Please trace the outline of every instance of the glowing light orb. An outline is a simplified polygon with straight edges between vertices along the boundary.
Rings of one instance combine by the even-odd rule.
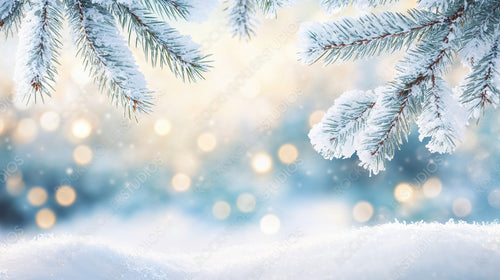
[[[75,191],[71,186],[65,185],[60,187],[59,187],[56,192],[55,197],[58,204],[62,206],[67,207],[71,205],[75,202],[77,196]]]
[[[281,225],[280,219],[275,215],[271,214],[268,214],[261,218],[260,223],[260,230],[265,234],[271,235],[276,233],[279,232]]]
[[[93,155],[91,148],[85,145],[79,145],[74,149],[73,154],[73,158],[76,164],[81,165],[86,165],[90,163],[92,161]]]
[[[278,152],[278,156],[281,162],[286,163],[284,164],[289,164],[294,163],[298,156],[298,151],[296,147],[294,145],[290,144],[284,144],[279,148]]]
[[[242,193],[244,194],[240,194],[237,199],[237,207],[240,211],[245,213],[252,212],[255,208],[256,204],[256,200],[255,196],[249,193]]]
[[[264,153],[257,153],[252,159],[251,164],[254,171],[258,173],[266,173],[270,171],[272,167],[272,159],[268,154]]]
[[[472,207],[471,202],[466,198],[458,198],[453,202],[452,209],[453,213],[458,217],[465,217],[471,213]]]
[[[414,190],[412,186],[406,183],[401,183],[397,185],[394,190],[394,195],[395,199],[399,202],[408,202],[412,199],[414,194]]]
[[[58,113],[53,111],[47,111],[42,114],[40,118],[40,125],[44,131],[53,131],[57,130],[60,124],[60,117]]]
[[[154,125],[154,129],[157,134],[161,136],[165,136],[169,134],[171,130],[171,124],[168,120],[164,119],[160,119],[156,120]]]
[[[373,207],[369,202],[365,201],[361,201],[357,203],[356,203],[353,209],[352,214],[354,219],[358,222],[363,223],[369,221],[372,217],[374,212],[374,208]]]
[[[231,206],[225,201],[219,201],[215,203],[212,208],[212,213],[216,219],[223,220],[228,218],[231,212]]]
[[[500,189],[493,189],[489,194],[487,198],[490,206],[496,208],[500,208]]]
[[[441,193],[442,189],[442,185],[441,181],[437,178],[431,178],[427,180],[422,187],[423,192],[424,196],[428,197],[429,198],[434,198],[438,196]]]
[[[90,122],[85,119],[78,119],[72,123],[72,132],[75,137],[81,139],[87,138],[91,133],[92,131],[92,127],[90,123]]]
[[[183,192],[188,190],[190,188],[191,184],[191,178],[185,174],[183,173],[176,173],[172,178],[171,182],[174,189],[175,190],[179,192]]]
[[[309,116],[309,126],[312,127],[316,124],[319,123],[325,114],[325,111],[319,110],[315,111]]]
[[[33,119],[27,118],[20,120],[17,125],[14,135],[14,139],[16,142],[23,143],[28,143],[34,141],[37,136],[38,132],[38,128],[36,123]]]
[[[21,194],[25,189],[25,185],[23,180],[22,175],[20,172],[16,172],[16,173],[9,176],[6,180],[6,189],[9,194],[13,196],[16,196]]]
[[[56,221],[56,217],[55,213],[52,210],[45,208],[38,211],[35,218],[36,222],[36,223],[40,228],[44,229],[48,229],[52,227],[55,223]]]
[[[215,136],[211,133],[204,133],[200,135],[197,140],[197,144],[200,149],[205,152],[209,152],[214,150],[216,147],[217,141]]]
[[[42,205],[47,201],[48,195],[45,189],[37,186],[30,189],[27,195],[27,198],[30,204],[37,207]]]

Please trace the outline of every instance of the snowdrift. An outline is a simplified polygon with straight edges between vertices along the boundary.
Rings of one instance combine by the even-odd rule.
[[[298,234],[264,249],[249,245],[226,248],[200,258],[199,252],[188,252],[184,255],[173,255],[163,248],[158,252],[141,253],[107,246],[105,240],[93,240],[81,237],[61,236],[46,236],[33,240],[20,242],[3,248],[0,253],[0,279],[26,280],[31,279],[176,279],[498,279],[500,272],[500,224],[481,225],[449,222],[445,224],[429,223],[406,224],[394,223],[345,231],[319,237]]]

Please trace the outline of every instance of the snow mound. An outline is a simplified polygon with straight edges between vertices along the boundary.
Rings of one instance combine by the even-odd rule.
[[[196,261],[199,254],[191,252],[192,256],[175,256],[162,251],[158,254],[134,253],[122,251],[92,240],[65,236],[61,237],[51,236],[18,243],[5,248],[0,253],[0,279],[178,279],[497,279],[500,272],[500,224],[481,225],[449,222],[445,224],[430,223],[405,224],[395,223],[335,233],[321,237],[298,234],[281,242],[271,244],[264,250],[260,247],[248,244],[216,251],[202,262]]]

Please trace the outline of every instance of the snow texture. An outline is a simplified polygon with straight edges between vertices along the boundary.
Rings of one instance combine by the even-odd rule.
[[[394,223],[345,231],[321,237],[298,234],[291,236],[279,246],[270,246],[263,250],[250,244],[215,251],[209,261],[201,268],[196,259],[186,255],[161,254],[134,252],[118,249],[90,239],[65,236],[47,236],[29,241],[22,241],[6,247],[0,247],[0,279],[18,279],[22,280],[39,279],[179,279],[497,279],[500,272],[500,224],[481,225],[477,224],[456,223],[451,221],[445,224],[431,223],[420,223],[412,224]]]

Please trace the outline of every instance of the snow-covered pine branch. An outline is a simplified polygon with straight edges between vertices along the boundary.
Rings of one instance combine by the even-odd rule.
[[[376,102],[377,92],[382,89],[376,89],[375,92],[371,91],[364,92],[359,90],[355,90],[346,92],[336,100],[334,105],[328,111],[321,122],[316,124],[309,133],[309,137],[314,148],[324,157],[328,159],[336,158],[349,157],[353,154],[357,145],[359,145],[359,132],[364,129],[367,119]]]
[[[266,17],[273,18],[277,17],[277,14],[278,10],[288,6],[291,5],[291,0],[257,0],[260,10],[263,11],[266,16]]]
[[[259,22],[256,17],[256,4],[255,0],[228,0],[228,6],[225,8],[228,12],[228,24],[231,33],[233,37],[243,38],[248,40],[255,35],[255,29]]]
[[[422,106],[422,111],[417,121],[419,128],[419,138],[421,142],[426,136],[431,138],[426,146],[430,152],[446,153],[450,153],[454,151],[457,145],[463,138],[466,126],[467,119],[464,108],[460,104],[442,78],[436,77],[432,82],[432,86],[429,90],[425,92],[424,99]]]
[[[127,48],[125,40],[121,36],[113,17],[106,9],[89,1],[81,0],[65,0],[68,9],[70,25],[75,35],[75,41],[79,48],[79,54],[83,58],[85,67],[89,70],[94,80],[98,82],[100,89],[108,93],[113,103],[122,105],[130,116],[136,111],[148,111],[150,106],[151,93],[146,87],[146,83],[142,73],[139,72],[138,67],[133,59],[131,51]]]
[[[341,11],[349,6],[353,6],[357,8],[365,9],[368,7],[376,7],[380,5],[383,5],[387,3],[399,1],[397,0],[321,0],[320,4],[323,9],[330,13],[336,13]]]
[[[203,77],[203,73],[209,70],[209,62],[200,50],[200,46],[194,43],[189,36],[183,35],[166,23],[164,19],[176,19],[191,20],[194,15],[196,21],[204,16],[203,12],[212,7],[215,2],[210,0],[70,0],[2,0],[0,4],[0,30],[9,35],[15,31],[20,23],[22,27],[19,36],[18,57],[16,61],[16,82],[17,94],[29,102],[51,94],[57,74],[56,68],[58,53],[61,47],[60,37],[61,27],[65,17],[69,20],[79,55],[83,58],[85,67],[98,84],[100,89],[109,95],[113,103],[123,106],[130,117],[137,111],[143,112],[150,110],[151,92],[146,87],[146,82],[116,25],[117,19],[128,32],[136,35],[136,45],[140,44],[153,65],[167,65],[176,76],[186,81],[194,81]]]
[[[162,67],[167,64],[171,71],[183,80],[195,81],[200,78],[203,78],[202,73],[208,71],[209,67],[207,57],[200,52],[200,46],[194,43],[189,36],[182,35],[176,30],[163,21],[159,20],[151,13],[138,3],[125,3],[128,1],[114,1],[113,10],[124,28],[130,33],[135,32],[136,36],[136,46],[140,43],[146,55],[150,59],[153,66],[158,64]]]
[[[183,0],[144,0],[143,3],[148,10],[156,12],[156,13],[169,18],[174,19],[182,18],[186,20],[189,15],[192,6],[189,1]],[[135,2],[126,1],[133,5]],[[135,1],[136,2],[139,3],[139,1]]]
[[[482,57],[472,65],[472,71],[466,78],[463,92],[461,96],[461,101],[466,107],[468,117],[472,119],[478,119],[484,111],[487,105],[492,105],[496,108],[500,103],[500,75],[498,67],[500,66],[500,51],[499,47],[500,41],[500,33],[499,36],[493,41],[488,50]]]
[[[384,52],[393,52],[403,48],[407,48],[416,41],[421,39],[424,34],[431,31],[442,21],[442,18],[436,18],[434,14],[427,11],[413,10],[409,10],[407,14],[387,12],[378,15],[370,14],[361,17],[357,19],[349,18],[343,18],[337,21],[326,22],[322,24],[314,23],[306,23],[301,26],[300,36],[302,46],[301,58],[304,63],[313,63],[321,59],[326,64],[379,55]]]
[[[23,3],[18,0],[3,0],[0,4],[0,31],[5,31],[8,35],[12,30],[16,31],[17,27],[18,26],[22,16],[22,9]]]
[[[36,101],[38,96],[43,100],[44,95],[50,95],[57,73],[56,64],[58,64],[57,59],[57,54],[61,46],[60,39],[60,32],[62,28],[62,20],[63,18],[61,13],[62,7],[58,1],[54,0],[32,0],[26,7],[26,19],[22,24],[20,33],[18,54],[16,60],[16,68],[15,75],[17,90],[27,102],[32,98]]]
[[[465,1],[435,1],[421,1],[419,9],[402,14],[389,12],[366,15],[356,19],[344,18],[333,22],[306,24],[301,27],[302,60],[308,64],[320,60],[326,64],[367,57],[409,48],[405,57],[396,67],[398,74],[395,80],[376,92],[377,98],[362,125],[353,115],[364,111],[367,107],[366,96],[353,97],[351,91],[343,95],[328,112],[319,124],[314,127],[309,135],[314,148],[326,158],[350,156],[355,149],[363,167],[376,174],[385,168],[385,161],[393,158],[395,150],[404,142],[414,122],[419,125],[420,140],[430,137],[427,147],[431,152],[450,153],[462,139],[467,119],[464,107],[468,109],[470,117],[477,118],[487,104],[497,105],[500,101],[498,69],[498,41],[500,37],[500,2],[491,0]],[[442,78],[448,67],[452,64],[458,52],[472,68],[472,72],[467,76],[462,95],[459,102]],[[338,108],[350,108],[348,113]]]

